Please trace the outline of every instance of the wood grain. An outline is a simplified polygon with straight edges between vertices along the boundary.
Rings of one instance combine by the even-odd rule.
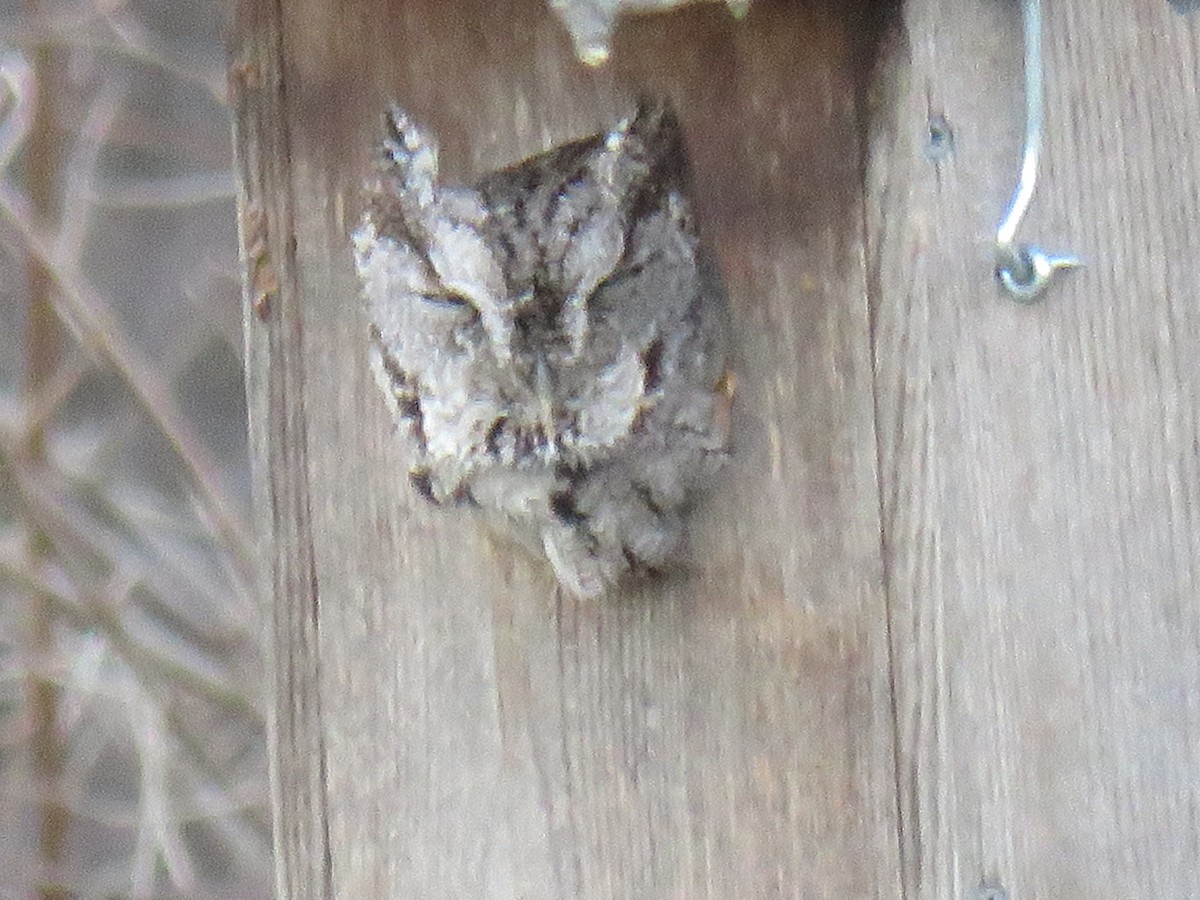
[[[270,4],[239,4],[236,31],[241,38],[232,53],[229,84],[236,115],[234,129],[246,341],[246,385],[252,406],[250,438],[260,595],[263,604],[267,685],[271,699],[268,729],[277,893],[285,897],[330,897],[330,849],[324,771],[326,737],[322,730],[319,644],[319,594],[314,552],[320,534],[311,509],[308,461],[310,428],[305,413],[305,368],[295,362],[302,299],[294,234],[298,203],[288,187],[292,176],[290,134],[282,92],[284,63],[279,39],[279,10]]]
[[[282,896],[411,897],[895,897],[899,893],[891,706],[882,584],[862,232],[860,97],[864,64],[854,5],[762,3],[739,25],[720,6],[631,21],[619,31],[613,65],[595,72],[578,67],[559,23],[538,0],[271,5],[245,0],[235,54],[256,60],[257,80],[238,99],[245,206],[266,209],[271,249],[283,268],[271,316],[247,314],[250,411],[274,646],[277,831]],[[671,94],[692,146],[702,227],[721,256],[738,320],[737,458],[697,517],[690,574],[590,605],[557,595],[545,566],[483,538],[470,519],[427,509],[406,490],[403,461],[365,364],[366,324],[356,296],[346,236],[357,215],[357,187],[384,100],[394,95],[440,136],[445,171],[463,177],[606,125],[645,90]]]
[[[1031,897],[1190,897],[1200,888],[1200,665],[1200,579],[1200,130],[1198,26],[1159,3],[1098,4],[1079,1],[1047,4],[1048,163],[1023,236],[1084,255],[1088,266],[1064,279],[1039,306],[1018,306],[1000,295],[990,277],[989,240],[1015,178],[1022,124],[1018,9],[981,0],[913,0],[906,12],[909,57],[890,121],[873,147],[869,211],[881,491],[898,724],[898,776],[905,897]],[[936,164],[928,158],[927,118],[943,116],[954,132],[954,153]]]

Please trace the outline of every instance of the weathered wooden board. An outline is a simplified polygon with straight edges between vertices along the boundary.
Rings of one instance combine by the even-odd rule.
[[[882,4],[756,2],[740,24],[716,6],[624,22],[609,68],[582,70],[540,0],[273,4],[242,0],[234,54],[248,275],[248,378],[266,596],[272,604],[277,842],[283,896],[558,897],[1188,897],[1200,892],[1200,183],[1200,24],[1159,3],[1048,3],[1049,138],[1043,182],[1024,234],[1088,259],[1038,306],[1017,306],[1000,295],[990,275],[992,230],[1014,182],[1023,122],[1018,4],[979,0],[908,0],[864,140],[863,87],[872,43],[861,30]],[[381,104],[394,95],[441,136],[444,168],[464,177],[606,124],[642,90],[672,95],[690,140],[702,225],[721,258],[736,312],[739,383],[735,459],[696,522],[693,577],[588,605],[557,596],[545,567],[484,539],[469,520],[415,504],[381,404],[368,380],[346,236],[357,214],[356,187]]]
[[[277,266],[278,290],[268,302],[248,303],[249,391],[265,570],[274,626],[275,762],[280,882],[284,896],[407,897],[895,897],[900,892],[889,671],[881,557],[863,237],[861,107],[865,5],[760,3],[738,24],[719,5],[625,23],[609,68],[585,71],[571,58],[567,36],[540,0],[319,3],[244,0],[233,55],[248,235],[263,209],[267,241],[247,252],[249,269]],[[470,519],[426,509],[411,497],[385,410],[369,380],[346,235],[357,214],[356,190],[383,101],[393,95],[440,135],[444,169],[464,177],[607,124],[642,90],[673,96],[692,147],[702,227],[721,256],[737,318],[736,459],[696,521],[692,577],[646,587],[618,600],[584,605],[556,595],[545,567],[481,538]]]
[[[991,235],[1015,179],[1023,123],[1018,5],[978,0],[911,0],[906,13],[909,62],[892,111],[892,128],[873,145],[870,218],[883,518],[897,706],[898,774],[906,898],[997,896],[1134,898],[1196,896],[1200,888],[1200,221],[1200,21],[1178,17],[1163,2],[1099,3],[1075,0],[1047,3],[1048,163],[1024,235],[1085,256],[1088,267],[1063,279],[1042,304],[1025,308],[1002,299],[989,276]],[[955,134],[953,154],[936,164],[927,159],[925,120],[943,115]]]

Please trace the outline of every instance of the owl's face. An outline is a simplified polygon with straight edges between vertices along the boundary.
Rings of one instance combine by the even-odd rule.
[[[563,587],[582,598],[596,596],[628,570],[656,570],[670,560],[681,534],[681,512],[694,481],[725,455],[730,397],[724,380],[726,309],[719,278],[701,255],[689,214],[679,127],[665,104],[647,104],[609,132],[559,147],[484,177],[472,189],[439,184],[434,143],[397,109],[391,110],[365,217],[352,239],[372,327],[372,363],[390,409],[411,435],[410,481],[427,499],[476,506],[507,532],[544,553]]]
[[[684,198],[675,188],[682,176],[676,124],[660,106],[640,113],[608,134],[569,144],[491,175],[472,188],[439,186],[434,145],[399,110],[392,110],[370,208],[354,240],[376,333],[375,370],[397,413],[412,424],[424,452],[462,476],[489,465],[569,467],[588,464],[621,447],[671,387],[670,381],[689,366],[679,353],[700,288],[695,262],[695,237]],[[433,484],[434,493],[451,490],[451,484]]]

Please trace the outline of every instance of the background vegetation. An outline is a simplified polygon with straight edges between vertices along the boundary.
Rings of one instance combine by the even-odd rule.
[[[251,551],[246,532],[248,485],[233,185],[225,79],[225,5],[92,0],[3,2],[0,9],[0,897],[251,897],[270,893],[270,839],[258,618],[245,585]]]

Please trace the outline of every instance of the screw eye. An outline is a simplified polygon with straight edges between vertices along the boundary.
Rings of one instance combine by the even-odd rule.
[[[1042,51],[1042,0],[1022,0],[1026,109],[1026,124],[1022,165],[1019,181],[996,234],[997,276],[1010,295],[1022,302],[1033,300],[1044,290],[1058,270],[1080,266],[1079,259],[1069,255],[1053,255],[1034,245],[1018,244],[1015,239],[1017,230],[1029,207],[1035,188],[1042,139],[1044,110],[1044,63]]]

